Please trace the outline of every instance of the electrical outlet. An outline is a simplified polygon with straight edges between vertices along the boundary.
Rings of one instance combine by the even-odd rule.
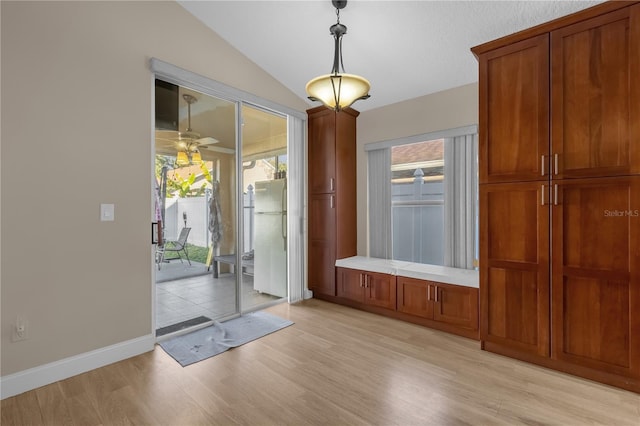
[[[28,338],[28,320],[22,317],[18,316],[14,324],[12,324],[12,342],[15,342],[25,340]]]

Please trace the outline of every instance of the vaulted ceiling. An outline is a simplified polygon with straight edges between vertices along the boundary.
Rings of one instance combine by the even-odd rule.
[[[349,30],[342,40],[345,72],[361,75],[371,81],[370,100],[358,102],[354,107],[363,111],[459,86],[477,81],[477,63],[469,49],[474,46],[597,4],[602,1],[415,1],[393,0],[379,1],[351,0],[340,13],[340,20]],[[308,80],[331,70],[333,58],[333,40],[328,28],[336,22],[336,12],[330,0],[267,1],[178,1],[182,6],[245,55],[301,98],[306,99],[305,86]]]

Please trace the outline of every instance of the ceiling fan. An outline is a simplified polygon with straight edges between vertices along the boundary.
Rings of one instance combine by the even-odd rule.
[[[199,101],[194,95],[184,93],[182,96],[187,104],[188,110],[188,121],[187,128],[184,132],[167,130],[156,130],[156,141],[159,145],[172,146],[176,149],[176,164],[182,166],[192,164],[202,164],[202,158],[199,149],[205,148],[214,151],[226,153],[233,153],[234,151],[227,148],[211,146],[220,142],[212,137],[203,137],[198,133],[193,131],[191,127],[191,105]]]

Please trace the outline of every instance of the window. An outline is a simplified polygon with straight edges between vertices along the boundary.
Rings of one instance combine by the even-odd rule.
[[[391,148],[391,194],[392,216],[392,253],[393,259],[429,264],[444,265],[444,139],[430,141],[396,146]]]
[[[478,226],[477,209],[478,189],[477,166],[477,126],[471,126],[452,130],[369,144],[364,147],[369,156],[369,256],[471,269],[477,266]]]

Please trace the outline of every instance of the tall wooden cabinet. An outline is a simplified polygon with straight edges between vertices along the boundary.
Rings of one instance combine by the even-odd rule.
[[[336,277],[335,260],[356,255],[357,247],[356,220],[356,119],[359,113],[351,108],[337,113],[322,106],[307,111],[308,117],[308,285],[315,295],[336,296]]]
[[[471,49],[479,59],[480,81],[480,328],[482,348],[640,392],[640,4],[636,2],[608,2],[575,14]]]

